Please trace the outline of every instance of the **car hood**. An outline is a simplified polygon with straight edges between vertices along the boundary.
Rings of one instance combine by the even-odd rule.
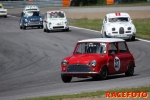
[[[69,64],[89,64],[92,60],[96,60],[101,58],[101,55],[97,54],[83,54],[79,55],[78,54],[71,56],[69,60]]]
[[[115,22],[113,23],[109,23],[107,24],[111,27],[131,27],[132,26],[131,22]]]

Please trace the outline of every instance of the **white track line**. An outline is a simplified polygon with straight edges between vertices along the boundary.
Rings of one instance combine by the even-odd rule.
[[[77,29],[81,29],[91,31],[100,33],[100,31],[93,30],[89,29],[76,27],[74,26],[69,26]],[[141,41],[148,42],[150,43],[150,41],[148,40],[137,38],[136,39]]]

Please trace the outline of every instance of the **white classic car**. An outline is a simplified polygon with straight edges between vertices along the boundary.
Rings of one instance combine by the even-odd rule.
[[[7,9],[4,9],[2,4],[0,4],[0,16],[7,18]]]
[[[53,30],[58,30],[69,31],[69,27],[67,19],[64,11],[57,11],[53,10],[55,11],[47,11],[43,20],[43,28],[44,32],[49,32]]]
[[[101,29],[101,33],[102,37],[108,37],[112,38],[110,37],[116,38],[129,39],[134,41],[135,39],[136,33],[136,29],[133,23],[132,22],[132,21],[129,14],[127,13],[122,13],[118,12],[120,13],[112,13],[106,14],[105,18],[104,18],[102,27]]]

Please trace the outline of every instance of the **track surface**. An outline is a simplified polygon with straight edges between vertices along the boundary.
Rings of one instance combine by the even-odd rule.
[[[108,80],[98,81],[94,81],[90,78],[73,78],[72,83],[64,83],[61,81],[60,72],[61,71],[60,67],[60,63],[63,57],[70,56],[74,48],[76,41],[82,39],[100,37],[100,33],[87,30],[79,29],[73,28],[75,27],[70,27],[70,32],[60,32],[44,33],[42,29],[30,28],[26,30],[19,30],[19,17],[9,17],[7,18],[0,18],[0,100],[10,100],[29,97],[33,97],[42,96],[64,94],[77,93],[90,91],[111,89],[116,88],[130,87],[150,85],[150,43],[137,40],[138,41],[130,42],[129,40],[128,45],[130,50],[134,56],[136,62],[135,75],[131,77],[126,77],[122,74],[111,76],[109,76]]]

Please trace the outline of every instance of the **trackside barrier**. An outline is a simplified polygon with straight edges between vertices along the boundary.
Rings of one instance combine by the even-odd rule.
[[[109,5],[110,4],[114,4],[114,0],[106,0],[106,4]]]
[[[70,5],[71,0],[62,0],[62,6],[65,7],[69,7]]]

